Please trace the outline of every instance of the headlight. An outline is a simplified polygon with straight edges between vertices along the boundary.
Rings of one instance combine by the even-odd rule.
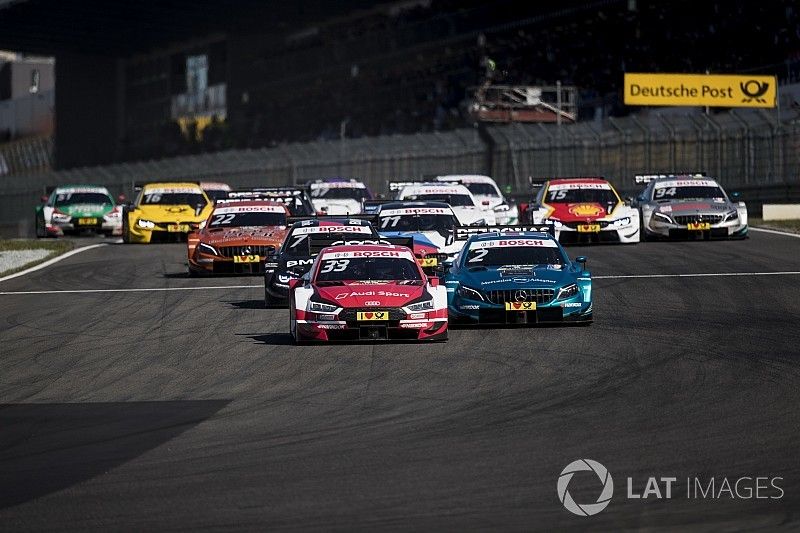
[[[479,291],[463,285],[459,285],[457,290],[457,294],[462,297],[481,301],[485,301],[485,299]]]
[[[565,299],[576,295],[579,291],[578,285],[573,283],[564,287],[560,288],[556,299]]]
[[[501,204],[493,208],[495,212],[505,212],[510,210],[510,207],[506,204]]]
[[[725,217],[725,221],[733,220],[737,220],[738,218],[738,213],[737,211],[733,211],[728,213],[727,213]]]
[[[214,255],[219,255],[218,251],[213,247],[209,245],[204,243],[200,243],[198,246],[198,250],[204,253]]]
[[[406,309],[410,312],[414,312],[433,311],[434,309],[433,300],[431,299],[426,301],[416,303],[406,306]]]
[[[339,308],[335,305],[327,304],[319,302],[314,301],[310,301],[308,310],[312,312],[321,313],[332,313],[334,312]]]
[[[52,215],[52,220],[55,222],[68,222],[71,220],[71,216],[64,213],[54,211]]]
[[[613,221],[611,225],[615,227],[621,227],[629,225],[631,222],[631,218],[629,217],[624,217],[617,220]]]
[[[654,218],[670,224],[674,224],[674,222],[671,217],[663,213],[659,212],[654,212],[653,215]]]
[[[136,224],[141,228],[148,229],[152,229],[155,227],[155,223],[151,221],[143,219],[139,219]]]

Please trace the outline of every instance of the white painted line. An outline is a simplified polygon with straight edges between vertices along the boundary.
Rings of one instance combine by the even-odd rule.
[[[779,271],[777,272],[749,272],[727,273],[698,273],[676,274],[654,274],[632,275],[617,275],[593,276],[594,280],[603,279],[628,279],[667,278],[690,278],[713,277],[729,277],[752,276],[766,276],[789,275],[800,275],[800,271]]]
[[[69,257],[88,250],[104,246],[106,246],[106,243],[101,243],[78,248],[57,256],[53,258],[32,267],[16,273],[0,278],[0,282],[16,278],[39,270],[47,267]]]
[[[263,285],[232,285],[230,286],[206,286],[184,287],[141,288],[104,289],[57,290],[29,291],[14,291],[0,292],[0,295],[35,295],[58,294],[78,294],[101,293],[149,292],[187,291],[192,290],[206,290],[239,289],[263,288]]]
[[[796,233],[757,227],[750,227],[749,230],[752,231],[760,232],[779,235],[786,236],[794,238],[800,238],[800,234]]]

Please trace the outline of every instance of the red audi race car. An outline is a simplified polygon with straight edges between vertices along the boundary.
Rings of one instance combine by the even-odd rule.
[[[323,249],[317,257],[310,271],[301,278],[290,280],[290,334],[298,344],[313,341],[404,340],[445,341],[448,333],[447,298],[446,288],[434,277],[428,278],[418,263],[411,249],[402,246],[378,244],[334,246]]]
[[[272,255],[281,245],[287,233],[287,219],[289,212],[284,203],[260,200],[219,200],[210,216],[204,223],[200,230],[189,235],[187,240],[188,270],[190,276],[201,274],[249,274],[264,273],[264,260]]]

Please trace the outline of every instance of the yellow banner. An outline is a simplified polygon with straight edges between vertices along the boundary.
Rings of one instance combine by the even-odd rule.
[[[624,73],[624,101],[625,105],[674,106],[752,107],[771,108],[776,107],[777,97],[777,81],[775,76],[751,75],[662,74],[640,73]]]

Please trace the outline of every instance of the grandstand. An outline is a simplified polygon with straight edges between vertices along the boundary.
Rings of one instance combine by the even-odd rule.
[[[440,131],[469,127],[474,119],[469,111],[469,93],[485,79],[483,64],[489,57],[497,66],[496,83],[515,85],[570,85],[579,89],[578,121],[629,114],[619,97],[623,71],[726,72],[766,72],[791,80],[799,74],[791,61],[800,55],[800,19],[794,2],[705,1],[641,2],[634,0],[566,1],[551,5],[500,0],[490,4],[474,0],[414,0],[371,2],[329,2],[305,0],[290,3],[246,1],[231,3],[212,1],[129,2],[92,0],[78,4],[41,0],[0,3],[0,48],[56,55],[59,75],[56,103],[59,120],[54,159],[58,168],[173,156],[235,148],[257,148],[289,142]]]

